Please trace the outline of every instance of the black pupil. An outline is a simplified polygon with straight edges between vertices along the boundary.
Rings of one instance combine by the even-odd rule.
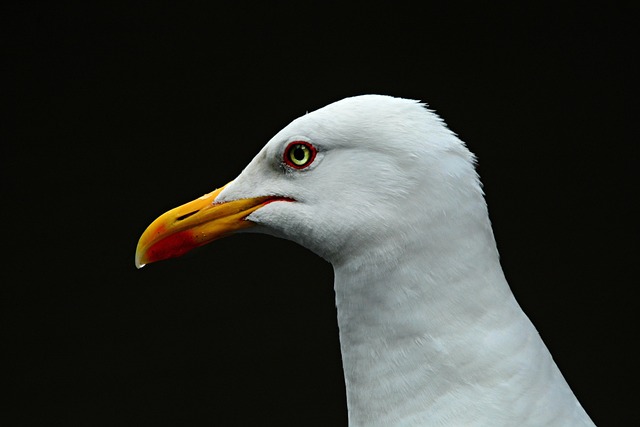
[[[293,156],[297,161],[301,161],[304,160],[305,156],[304,146],[299,145],[295,147],[293,151]]]

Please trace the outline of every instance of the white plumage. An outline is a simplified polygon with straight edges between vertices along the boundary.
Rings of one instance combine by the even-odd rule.
[[[217,195],[216,204],[265,196],[278,197],[245,217],[258,226],[250,229],[296,241],[328,260],[334,266],[336,301],[347,395],[350,426],[589,426],[593,424],[572,393],[534,327],[518,305],[504,278],[480,183],[474,168],[474,156],[435,114],[416,101],[369,94],[342,100],[297,119],[273,137],[240,175]],[[284,150],[294,141],[306,141],[318,150],[310,166],[298,170],[283,163]]]

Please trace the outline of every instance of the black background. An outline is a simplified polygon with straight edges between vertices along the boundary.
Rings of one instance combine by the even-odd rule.
[[[2,425],[110,426],[115,425],[346,425],[346,409],[333,297],[331,266],[300,246],[263,235],[242,235],[216,242],[185,257],[135,270],[133,259],[138,236],[158,214],[231,181],[271,136],[295,117],[347,96],[377,92],[427,101],[476,154],[504,269],[517,299],[535,323],[576,395],[598,425],[637,425],[637,224],[634,205],[637,201],[636,94],[631,86],[637,76],[637,9],[629,5],[533,8],[456,5],[411,7],[363,3],[329,9],[322,2],[283,7],[244,2],[233,5],[220,2],[113,6],[20,3],[2,12],[4,56],[3,98],[11,103],[4,120],[10,133],[1,145],[2,245],[1,328],[3,389]]]

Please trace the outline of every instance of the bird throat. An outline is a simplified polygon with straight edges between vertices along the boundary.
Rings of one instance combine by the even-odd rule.
[[[508,352],[528,339],[527,334],[536,334],[514,299],[501,270],[492,234],[478,231],[479,235],[470,235],[450,246],[437,243],[438,251],[431,251],[429,245],[394,247],[379,246],[365,255],[334,266],[336,298],[350,425],[394,425],[405,421],[405,415],[435,417],[448,415],[437,411],[444,399],[455,396],[472,385],[501,380],[500,375],[486,375],[487,371],[504,365],[500,352]],[[486,342],[494,337],[508,337],[516,335],[516,340],[506,339],[504,345],[488,352]]]

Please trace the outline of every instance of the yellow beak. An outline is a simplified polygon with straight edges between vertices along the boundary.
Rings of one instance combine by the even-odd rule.
[[[150,224],[140,238],[136,250],[135,263],[138,269],[149,263],[180,256],[193,249],[215,240],[229,235],[236,231],[256,225],[245,219],[248,215],[271,201],[282,198],[268,196],[237,200],[224,203],[213,203],[218,194],[227,186],[224,186],[195,200],[173,209],[163,214]]]

